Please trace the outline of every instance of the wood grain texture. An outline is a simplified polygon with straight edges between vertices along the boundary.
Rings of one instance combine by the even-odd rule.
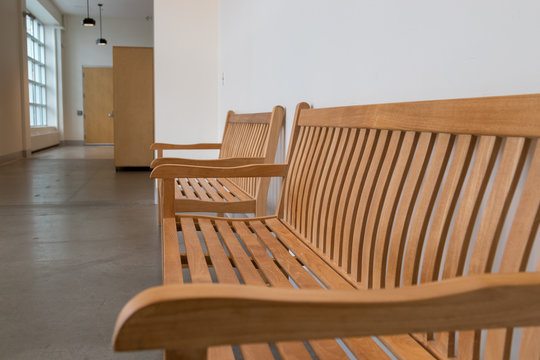
[[[83,67],[83,74],[84,122],[84,139],[86,144],[112,144],[114,141],[114,118],[107,115],[113,110],[113,72],[112,68],[94,67]]]
[[[281,341],[319,338],[376,335],[387,335],[421,331],[535,325],[540,323],[540,310],[536,302],[540,292],[540,275],[536,273],[516,274],[491,274],[466,277],[406,288],[363,291],[315,290],[303,290],[215,284],[205,285],[161,286],[144,291],[131,300],[121,312],[115,328],[114,345],[117,350],[164,348],[202,348],[215,345],[269,341]],[[516,310],[509,313],[510,306]],[[152,332],[152,337],[144,336]]]
[[[212,149],[221,149],[222,145],[221,143],[208,143],[186,144],[180,144],[158,143],[154,143],[150,146],[150,150],[189,150]]]
[[[375,128],[391,130],[440,132],[458,134],[491,135],[533,137],[540,137],[540,94],[523,95],[427,101],[354,106],[319,109],[306,109],[299,122],[299,126],[330,126],[365,128]]]
[[[211,177],[215,178],[254,177],[281,177],[286,175],[288,167],[288,164],[262,164],[260,165],[250,165],[234,167],[216,167],[202,166],[180,165],[161,165],[155,168],[151,174],[151,178],[172,179],[183,177]]]
[[[182,230],[188,253],[164,258],[164,262],[175,260],[170,266],[194,272],[196,281],[207,281],[206,270],[213,282],[233,284],[237,291],[214,283],[192,291],[199,301],[184,298],[185,292],[163,288],[155,293],[175,292],[175,296],[159,298],[148,309],[140,307],[142,318],[157,329],[155,338],[132,329],[140,338],[125,338],[134,348],[139,341],[177,351],[189,340],[171,335],[189,319],[191,326],[225,323],[219,332],[202,333],[190,345],[196,348],[237,343],[244,359],[263,358],[273,351],[283,359],[310,358],[306,351],[320,359],[346,358],[348,350],[357,357],[385,358],[388,352],[400,359],[438,358],[443,359],[505,359],[519,351],[521,359],[536,358],[539,350],[535,343],[539,327],[525,328],[520,339],[515,326],[538,326],[540,273],[529,272],[538,261],[538,229],[540,225],[540,150],[537,137],[488,135],[467,132],[455,134],[444,128],[423,131],[364,126],[365,117],[355,118],[356,125],[341,123],[334,110],[319,112],[318,125],[304,122],[316,114],[306,104],[298,106],[287,165],[251,165],[247,167],[221,168],[219,175],[205,176],[216,168],[171,165],[155,168],[163,178],[163,205],[167,222],[166,236],[176,242],[176,230]],[[191,201],[205,197],[216,207],[234,197],[241,202],[253,198],[232,180],[219,176],[235,172],[237,176],[261,176],[261,169],[287,175],[282,190],[278,216],[237,219],[202,216],[174,216],[174,191]],[[491,107],[476,101],[434,102],[430,103],[428,115],[468,107],[472,129],[493,115]],[[407,127],[415,124],[406,111],[393,114]],[[243,123],[237,136],[243,136],[252,124]],[[519,118],[521,111],[505,114]],[[380,341],[359,336],[377,336]],[[279,295],[273,290],[292,292]],[[261,342],[275,342],[270,347]],[[179,178],[178,169],[186,172]],[[243,179],[239,184],[250,187]]]
[[[158,143],[152,144],[151,149],[157,151],[157,158],[152,161],[151,166],[153,168],[163,165],[185,165],[219,167],[235,167],[256,164],[270,164],[274,162],[278,142],[285,118],[285,111],[283,107],[276,105],[271,113],[236,114],[232,111],[228,111],[222,142],[218,144],[205,143],[197,144],[170,144]],[[176,204],[179,212],[183,211],[229,213],[254,213],[259,216],[265,216],[268,191],[270,179],[263,177],[231,177],[228,181],[229,186],[219,185],[221,191],[204,186],[211,195],[215,190],[227,201],[217,208],[213,208],[214,200],[198,197],[194,199],[186,196],[181,192],[177,192]],[[163,150],[186,150],[188,149],[220,149],[218,159],[205,160],[174,158],[163,158]],[[240,190],[241,198],[237,198],[226,190],[231,187]],[[220,175],[209,175],[214,178]]]
[[[148,167],[153,158],[150,146],[154,141],[154,85],[153,62],[153,48],[129,47],[123,47],[113,46],[114,112],[114,150],[116,167]]]

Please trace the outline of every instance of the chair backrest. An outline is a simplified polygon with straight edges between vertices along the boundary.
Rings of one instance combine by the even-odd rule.
[[[540,213],[540,95],[512,96],[311,109],[305,104],[298,105],[288,158],[289,172],[281,193],[278,216],[306,242],[344,271],[363,289],[405,286],[475,273],[536,271],[540,249],[539,230]],[[416,338],[442,357],[478,358],[482,354],[487,359],[501,359],[513,351],[525,359],[540,357],[539,329],[512,329],[454,333],[414,334]],[[520,332],[522,344],[511,343]]]
[[[232,111],[228,112],[222,140],[222,146],[220,151],[219,158],[242,157],[246,158],[251,157],[265,158],[264,163],[274,163],[279,138],[284,122],[285,112],[282,106],[275,106],[272,112],[266,113],[242,114],[236,114]],[[230,180],[253,197],[257,198],[258,201],[266,197],[268,190],[270,179],[248,178],[235,178]],[[266,200],[262,201],[266,204]]]

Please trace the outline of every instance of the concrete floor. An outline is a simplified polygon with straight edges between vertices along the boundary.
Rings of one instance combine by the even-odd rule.
[[[154,203],[154,187],[148,172],[115,172],[109,149],[59,148],[40,153],[32,159],[16,161],[0,167],[0,359],[162,359],[162,352],[113,353],[111,345],[111,338],[116,317],[123,305],[134,295],[143,289],[161,284],[161,267],[159,230],[156,224],[156,207]]]

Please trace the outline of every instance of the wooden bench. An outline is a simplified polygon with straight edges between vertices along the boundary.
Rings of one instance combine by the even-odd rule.
[[[222,142],[218,143],[187,144],[183,145],[158,143],[152,144],[151,149],[157,151],[157,156],[151,164],[152,168],[165,164],[223,167],[270,163],[274,162],[279,138],[284,122],[285,112],[282,106],[276,106],[271,113],[237,114],[232,111],[228,111]],[[270,182],[270,178],[217,178],[211,174],[208,178],[178,178],[175,190],[175,208],[177,212],[253,213],[260,216],[266,215],[267,197]],[[163,157],[163,151],[168,150],[200,150],[203,149],[220,149],[219,159],[205,160]],[[161,183],[158,179],[159,197],[161,204]]]
[[[164,180],[163,272],[164,285],[141,292],[126,305],[118,317],[113,340],[116,350],[166,349],[167,359],[273,359],[277,355],[283,359],[390,359],[390,354],[400,359],[475,359],[540,358],[540,327],[540,306],[539,237],[540,201],[540,95],[514,96],[312,109],[303,103],[298,106],[286,164],[258,165],[212,170],[170,165],[157,167],[151,176]],[[241,219],[173,214],[173,179],[182,176],[204,176],[211,171],[219,171],[221,176],[275,176],[286,173],[276,216]]]

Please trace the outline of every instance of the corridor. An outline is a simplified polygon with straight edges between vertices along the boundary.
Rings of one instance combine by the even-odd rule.
[[[112,147],[60,147],[34,154],[33,158],[14,162],[0,166],[0,274],[0,359],[162,359],[161,352],[113,353],[111,345],[111,338],[116,317],[123,305],[140,290],[161,284],[159,229],[157,225],[153,183],[146,171],[115,172],[112,157]]]

